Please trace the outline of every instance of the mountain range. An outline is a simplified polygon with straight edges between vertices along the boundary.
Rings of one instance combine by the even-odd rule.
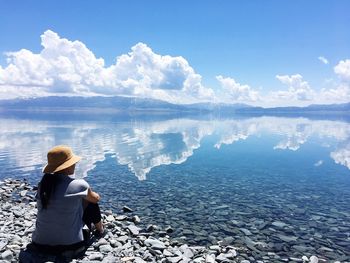
[[[88,110],[92,109],[96,110],[117,111],[123,112],[138,111],[167,112],[200,112],[204,113],[217,112],[228,113],[273,115],[277,114],[322,113],[350,112],[350,103],[323,105],[312,105],[305,107],[276,107],[270,108],[256,107],[245,104],[204,103],[186,104],[173,104],[160,100],[141,98],[114,96],[116,97],[78,97],[51,96],[49,97],[42,97],[26,99],[22,99],[0,100],[0,109],[5,111],[14,110],[67,110],[71,109],[78,110]]]

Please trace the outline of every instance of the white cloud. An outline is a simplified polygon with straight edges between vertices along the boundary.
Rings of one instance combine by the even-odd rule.
[[[326,57],[320,56],[317,58],[324,64],[329,64],[329,63],[328,59],[324,58]]]
[[[251,88],[250,86],[245,84],[241,84],[235,81],[235,79],[228,77],[224,77],[220,75],[215,77],[220,83],[223,90],[225,95],[223,97],[226,95],[226,99],[230,102],[232,103],[239,102],[254,102],[258,100],[259,98],[259,93]]]
[[[288,90],[286,91],[279,91],[274,94],[278,99],[284,100],[291,101],[289,100],[298,101],[308,101],[312,100],[314,95],[314,91],[312,90],[307,82],[303,80],[303,77],[299,74],[288,76],[290,75],[276,75],[276,77],[279,81],[288,86]]]
[[[0,82],[1,88],[0,97],[17,97],[19,93],[23,96],[42,96],[52,94],[77,95],[129,95],[145,97],[149,97],[178,102],[184,98],[184,102],[207,100],[213,96],[213,91],[202,86],[200,77],[183,57],[163,56],[155,53],[145,44],[139,43],[132,47],[131,52],[119,56],[113,66],[105,67],[103,58],[97,58],[81,41],[72,41],[62,38],[55,32],[48,30],[41,37],[42,51],[37,54],[25,49],[15,52],[6,52],[8,65],[4,68],[0,67]]]
[[[334,67],[334,71],[335,73],[339,78],[340,82],[335,82],[335,84],[330,88],[321,90],[318,96],[321,102],[336,103],[345,103],[350,101],[350,59],[345,59],[347,60],[342,60]]]
[[[129,53],[120,55],[112,66],[106,66],[103,58],[97,58],[94,54],[83,42],[64,39],[50,29],[42,33],[41,40],[42,49],[38,54],[26,49],[5,53],[8,63],[4,66],[0,66],[0,98],[34,97],[54,95],[67,95],[92,96],[97,95],[110,96],[114,95],[142,97],[159,99],[174,103],[188,103],[208,101],[212,102],[239,103],[244,103],[261,106],[304,106],[314,103],[338,103],[350,101],[350,59],[341,60],[334,68],[334,72],[339,78],[338,82],[329,84],[330,88],[314,91],[300,74],[290,75],[277,75],[276,78],[289,88],[270,92],[259,91],[246,84],[240,84],[232,77],[224,77],[220,75],[216,77],[221,86],[214,90],[202,84],[202,76],[193,69],[185,58],[178,56],[161,55],[154,52],[150,47],[143,43],[139,43],[132,47]],[[324,62],[328,62],[326,58],[320,56],[319,59]]]
[[[337,86],[333,88],[327,89],[322,89],[320,92],[319,96],[318,96],[321,103],[345,103],[350,101],[350,89],[349,85],[345,83],[342,83]]]
[[[350,59],[345,59],[347,60],[342,60],[334,67],[334,71],[342,80],[347,81],[350,83]]]

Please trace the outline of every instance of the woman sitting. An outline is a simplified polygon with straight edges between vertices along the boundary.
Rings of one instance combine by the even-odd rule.
[[[75,164],[82,158],[74,155],[70,147],[61,145],[53,148],[47,154],[48,163],[43,170],[44,175],[39,183],[37,195],[37,204],[38,210],[35,230],[32,236],[33,244],[39,249],[49,253],[61,253],[67,250],[76,250],[85,245],[83,233],[83,227],[85,223],[90,229],[94,225],[98,235],[102,235],[104,231],[100,210],[98,204],[100,198],[99,194],[92,191],[88,183],[83,179],[75,179],[69,176],[74,174]]]

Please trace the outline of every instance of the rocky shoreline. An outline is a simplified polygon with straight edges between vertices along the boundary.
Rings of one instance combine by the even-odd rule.
[[[91,244],[82,256],[77,259],[71,259],[72,254],[56,255],[34,254],[26,249],[27,245],[31,242],[31,234],[35,228],[36,210],[36,203],[34,199],[36,189],[24,180],[6,179],[0,182],[1,213],[0,218],[0,262],[18,262],[21,253],[21,259],[26,262],[132,262],[136,263],[149,262],[181,263],[192,262],[206,262],[210,263],[219,262],[240,262],[244,263],[255,262],[326,262],[326,260],[315,256],[298,258],[288,257],[283,258],[272,252],[268,253],[262,258],[256,259],[248,248],[231,246],[224,240],[215,245],[207,247],[201,246],[190,246],[177,239],[173,239],[169,236],[174,230],[169,226],[163,229],[155,225],[141,226],[140,219],[137,215],[129,216],[130,208],[124,207],[122,213],[116,214],[109,210],[103,210],[103,219],[106,229],[106,235],[101,238],[91,237]]]

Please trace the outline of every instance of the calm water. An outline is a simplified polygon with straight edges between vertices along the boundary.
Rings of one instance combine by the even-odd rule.
[[[39,180],[48,149],[57,144],[68,144],[85,159],[78,164],[77,177],[84,176],[94,189],[102,194],[104,207],[120,212],[123,204],[133,208],[145,224],[155,224],[161,227],[171,226],[174,230],[171,236],[193,244],[207,245],[224,239],[228,243],[247,246],[256,257],[270,250],[280,255],[288,254],[298,256],[315,254],[327,259],[350,260],[350,189],[350,123],[334,120],[310,120],[306,118],[293,118],[271,117],[222,119],[150,118],[146,120],[131,117],[123,118],[89,116],[63,117],[52,114],[30,117],[2,116],[0,120],[0,179],[8,177],[25,178],[36,184]]]

